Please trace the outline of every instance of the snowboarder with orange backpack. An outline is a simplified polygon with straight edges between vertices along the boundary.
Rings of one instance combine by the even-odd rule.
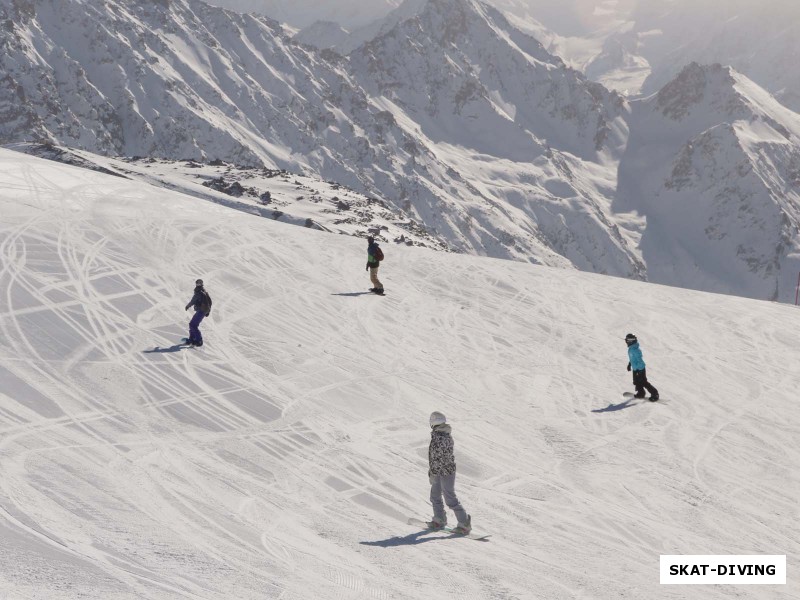
[[[368,258],[366,268],[370,273],[370,279],[373,285],[370,291],[380,295],[384,294],[384,289],[383,285],[378,278],[378,271],[381,262],[384,258],[383,252],[372,235],[367,238],[368,244]]]

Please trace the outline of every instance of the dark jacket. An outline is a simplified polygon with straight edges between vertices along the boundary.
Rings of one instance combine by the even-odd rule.
[[[376,256],[378,248],[378,244],[375,242],[373,242],[368,245],[368,254],[367,267],[372,268],[377,268],[380,264]]]
[[[204,312],[206,316],[210,315],[212,303],[211,297],[205,290],[203,286],[197,286],[194,290],[193,296],[189,303],[186,305],[186,309],[194,306],[195,312],[199,312],[205,308]],[[203,307],[205,303],[207,306]]]
[[[447,424],[435,426],[431,433],[431,440],[429,448],[429,475],[451,475],[456,473],[456,465],[454,457],[454,443],[451,434],[451,427]]]

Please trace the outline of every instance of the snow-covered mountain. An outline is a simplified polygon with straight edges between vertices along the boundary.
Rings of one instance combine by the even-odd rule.
[[[539,40],[553,53],[607,87],[632,96],[655,93],[690,62],[719,63],[732,66],[775,95],[782,103],[796,111],[800,110],[800,84],[794,74],[792,60],[800,50],[793,26],[800,18],[800,3],[783,0],[664,0],[657,2],[646,0],[604,0],[593,2],[582,0],[485,0],[504,13],[520,28],[535,31]],[[334,22],[350,31],[374,29],[374,21],[380,20],[400,4],[400,0],[378,0],[367,2],[355,0],[327,0],[323,5],[309,0],[212,0],[212,4],[266,15],[300,29],[308,27],[318,20]],[[331,46],[329,37],[323,34],[319,43]]]
[[[749,600],[790,600],[800,596],[800,581],[792,565],[800,550],[798,373],[800,325],[793,307],[505,261],[397,246],[382,267],[387,297],[368,295],[364,241],[281,224],[141,183],[0,150],[0,598],[12,600],[361,599],[414,600],[479,598],[593,600],[728,600],[741,586],[667,586],[659,584],[659,554],[787,554],[787,585],[747,585]],[[452,425],[458,472],[456,489],[477,530],[493,536],[485,543],[419,531],[406,518],[430,516],[427,470],[428,414],[443,410]],[[662,392],[659,404],[622,399],[630,384],[623,335],[639,334],[651,380]],[[183,308],[199,275],[214,298],[213,314],[201,324],[206,343],[200,350],[180,347],[188,316]]]
[[[607,36],[601,33],[602,45],[599,51],[594,51],[592,41],[597,42],[598,38],[590,39],[585,48],[589,50],[588,57],[582,54],[577,64],[589,79],[596,81],[628,97],[636,97],[640,95],[642,87],[652,71],[650,63],[641,54],[641,35],[626,26],[612,35]],[[555,41],[556,48],[569,48],[566,52],[576,55],[572,47],[577,45],[573,39],[566,42]]]
[[[265,162],[269,167],[309,172],[385,200],[445,238],[456,249],[641,278],[641,265],[614,227],[608,209],[609,172],[588,161],[621,143],[621,100],[569,70],[527,36],[514,29],[498,13],[475,1],[424,1],[386,36],[350,61],[319,53],[291,42],[276,22],[217,9],[194,0],[176,0],[168,4],[82,0],[54,3],[32,0],[2,35],[6,51],[0,59],[6,75],[2,140],[46,140],[102,153],[203,160],[222,159],[240,164]],[[408,33],[420,44],[435,43],[424,62],[414,55],[400,56],[387,68],[404,70],[410,78],[418,68],[429,74],[416,98],[393,96],[385,92],[393,74],[375,71],[393,41]],[[449,42],[469,49],[469,54],[447,48]],[[445,19],[446,38],[436,39]],[[423,99],[438,94],[435,104]]]
[[[415,4],[417,10],[386,32],[349,55],[353,71],[361,74],[370,95],[391,101],[415,117],[427,137],[494,156],[532,162],[549,145],[585,159],[596,159],[599,153],[609,148],[613,151],[623,143],[622,99],[601,87],[588,82],[578,73],[565,67],[562,61],[546,51],[538,41],[513,27],[501,13],[485,4],[468,0],[426,0]]]
[[[800,270],[800,119],[760,88],[728,67],[690,65],[653,97],[632,104],[631,139],[620,169],[619,206],[641,209],[649,221],[640,243],[650,279],[669,284],[785,301],[793,299],[797,274]]]
[[[774,107],[769,95],[736,74],[757,114],[780,126],[749,130],[750,148],[769,149],[770,163],[757,169],[772,183],[763,186],[738,165],[738,142],[731,136],[717,141],[721,153],[717,168],[706,172],[707,188],[734,189],[747,194],[752,222],[742,220],[728,233],[719,217],[714,236],[691,233],[691,245],[681,242],[681,260],[673,261],[677,238],[659,242],[687,213],[655,210],[656,195],[661,198],[679,152],[716,123],[738,128],[744,117],[719,111],[713,124],[679,127],[661,112],[644,109],[655,101],[633,104],[573,70],[495,8],[476,0],[410,0],[360,33],[365,38],[344,57],[297,42],[275,20],[231,12],[193,0],[162,2],[102,0],[0,0],[8,26],[1,30],[0,142],[45,141],[112,156],[138,156],[207,163],[218,159],[244,167],[265,167],[336,183],[382,203],[399,220],[416,224],[437,244],[459,251],[786,301],[794,299],[789,285],[797,236],[793,228],[797,199],[792,190],[797,137],[790,134],[776,147],[774,132],[795,131],[800,116]],[[748,241],[764,214],[786,215],[787,224],[757,243]],[[637,67],[632,51],[608,45],[608,53]],[[788,186],[778,209],[774,201],[782,182]],[[684,85],[687,98],[703,91]],[[751,271],[764,281],[754,284]]]
[[[340,67],[292,43],[275,21],[223,11],[196,0],[177,0],[168,3],[77,0],[58,2],[31,0],[23,5],[4,3],[14,25],[2,31],[4,85],[1,139],[13,141],[18,138],[52,141],[106,154],[152,156],[204,160],[223,159],[241,164],[259,164],[295,170],[314,164],[346,183],[359,181],[358,172],[366,161],[374,167],[393,158],[395,148],[379,150],[371,141],[388,134],[399,144],[409,142],[364,95]],[[360,144],[357,131],[365,134]]]
[[[552,248],[583,269],[639,277],[641,266],[624,239],[613,231],[613,219],[608,210],[608,181],[601,162],[611,160],[625,140],[624,106],[621,98],[590,82],[545,51],[537,41],[512,26],[502,14],[485,4],[462,0],[430,0],[405,4],[403,19],[387,16],[395,25],[348,55],[348,62],[367,93],[390,112],[398,123],[407,123],[435,156],[446,157],[453,181],[447,195],[470,201],[458,203],[468,211],[467,228],[453,222],[468,239],[483,238],[481,245],[492,248],[484,232],[474,230],[473,224],[484,223],[502,248],[492,249],[489,255],[525,258],[529,248]],[[442,230],[437,206],[423,220]],[[486,198],[488,203],[474,203],[475,198]],[[458,212],[451,210],[445,218],[450,219]]]
[[[796,75],[796,58],[800,53],[800,42],[796,28],[800,18],[800,3],[781,0],[767,0],[755,3],[748,0],[729,0],[723,3],[712,0],[673,0],[659,9],[651,3],[642,2],[634,15],[637,31],[658,33],[645,36],[640,52],[652,64],[652,73],[643,86],[644,93],[654,93],[676,74],[682,66],[694,61],[709,63],[717,62],[731,66],[770,92],[786,106],[800,112],[800,79]]]
[[[795,74],[794,64],[800,50],[800,42],[796,32],[796,23],[800,22],[800,3],[781,0],[764,0],[758,3],[747,0],[666,0],[658,2],[634,0],[619,3],[614,9],[620,19],[609,28],[581,33],[569,27],[569,20],[547,22],[554,31],[549,48],[583,71],[591,78],[619,91],[633,95],[655,93],[691,62],[727,64],[757,83],[794,111],[800,111],[800,79]],[[567,13],[577,16],[580,12],[579,4],[564,3]]]
[[[296,172],[306,170],[326,180],[333,180],[367,194],[380,196],[413,213],[417,202],[429,207],[438,203],[442,188],[449,184],[448,167],[397,124],[392,115],[369,99],[338,60],[331,61],[292,42],[275,21],[222,11],[195,0],[179,0],[166,4],[81,0],[54,3],[36,0],[24,12],[13,4],[14,26],[1,32],[5,51],[0,58],[8,85],[3,86],[1,139],[5,141],[44,140],[111,155],[148,156],[207,161],[221,159],[241,165],[261,165]],[[457,248],[488,251],[469,242],[448,231]],[[565,261],[550,250],[553,260]]]

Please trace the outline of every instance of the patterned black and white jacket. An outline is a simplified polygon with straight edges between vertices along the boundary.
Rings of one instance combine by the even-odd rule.
[[[451,435],[451,426],[447,424],[435,426],[431,433],[431,440],[429,448],[429,476],[434,475],[451,475],[456,473],[456,465],[454,457],[454,443]]]

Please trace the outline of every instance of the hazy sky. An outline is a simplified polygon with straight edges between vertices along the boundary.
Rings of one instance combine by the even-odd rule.
[[[778,22],[787,22],[800,17],[800,0],[483,0],[486,2],[520,17],[531,17],[562,36],[583,36],[604,28],[614,21],[636,17],[643,23],[658,23],[663,19],[673,22],[685,19],[695,24],[710,20],[716,23],[737,16],[759,14]],[[205,0],[210,3],[242,12],[259,12],[295,27],[304,27],[318,20],[332,20],[350,29],[384,16],[404,0]]]
[[[361,26],[384,16],[401,4],[403,0],[205,0],[209,3],[244,12],[259,12],[295,27],[304,27],[318,20],[335,21],[349,28]]]
[[[360,26],[384,15],[401,4],[401,0],[208,0],[209,3],[244,12],[260,12],[296,27],[304,27],[318,20],[330,20],[338,22],[346,27]],[[635,0],[484,0],[491,4],[520,16],[532,16],[542,23],[564,35],[577,35],[593,29],[610,15],[623,11],[630,12]]]

